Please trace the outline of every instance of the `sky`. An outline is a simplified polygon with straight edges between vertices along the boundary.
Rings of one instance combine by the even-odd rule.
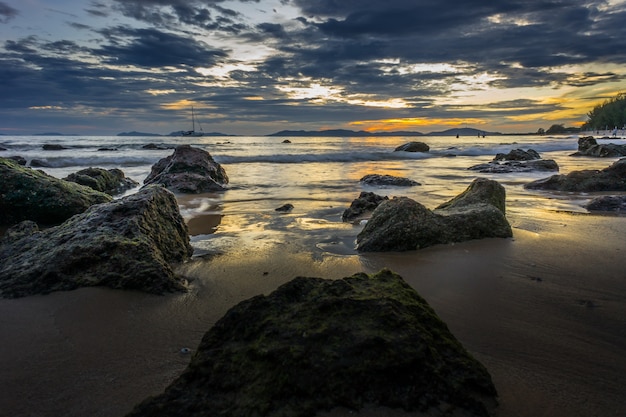
[[[0,0],[0,134],[34,134],[48,132],[90,135],[114,135],[121,132],[136,131],[161,134],[190,129],[192,107],[202,131],[241,135],[266,135],[282,130],[350,129],[375,132],[396,131],[430,132],[458,127],[469,127],[492,132],[534,132],[554,125],[579,126],[593,107],[626,90],[626,0],[130,0]]]

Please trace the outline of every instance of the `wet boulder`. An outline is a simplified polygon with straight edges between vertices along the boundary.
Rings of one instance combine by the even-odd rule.
[[[74,216],[61,225],[40,231],[33,222],[23,222],[8,231],[6,236],[0,243],[0,297],[12,298],[89,286],[105,286],[113,288],[139,290],[156,294],[185,289],[185,281],[173,272],[172,265],[187,260],[192,254],[187,228],[180,214],[175,196],[163,187],[150,186],[137,193],[109,203],[94,205],[85,212]]]
[[[611,212],[626,212],[626,195],[621,195],[619,196],[603,196],[597,197],[590,201],[585,207],[588,211]]]
[[[589,170],[573,171],[567,174],[555,175],[529,183],[524,186],[527,189],[554,190],[560,191],[577,192],[626,191],[626,158],[622,158],[603,170]]]
[[[50,176],[41,171],[19,165],[19,163],[10,159],[0,158],[0,208],[0,223],[8,225],[14,224],[24,220],[31,220],[41,224],[59,224],[76,214],[83,212],[92,205],[111,201],[112,197],[87,187]]]
[[[514,149],[507,154],[501,153],[497,154],[491,162],[483,164],[475,165],[467,169],[485,173],[503,173],[520,172],[543,171],[558,171],[560,166],[553,160],[542,160],[540,154],[532,149],[525,151],[521,149]]]
[[[173,154],[157,162],[152,168],[151,172],[144,181],[144,185],[153,184],[160,184],[177,193],[187,193],[192,194],[215,191],[222,191],[227,188],[228,178],[225,171],[221,165],[215,161],[207,151],[187,145],[177,146]]]
[[[626,145],[622,145],[610,143],[606,144],[599,144],[593,136],[589,136],[587,137],[578,138],[578,151],[572,155],[575,156],[582,156],[605,157],[617,157],[626,156]]]
[[[512,236],[512,229],[505,216],[505,189],[498,182],[482,178],[478,178],[460,195],[432,210],[407,197],[398,197],[381,203],[372,214],[371,218],[357,237],[357,250],[364,252],[389,251],[403,251],[414,250],[440,244],[493,237],[507,238]]]
[[[412,141],[399,146],[395,148],[394,152],[402,151],[407,152],[423,152],[421,153],[429,152],[430,148],[427,144],[422,142]]]
[[[455,410],[471,416],[489,416],[497,394],[489,373],[461,344],[423,298],[398,275],[387,269],[372,275],[361,273],[338,280],[299,277],[283,285],[269,295],[260,295],[240,303],[231,309],[205,334],[188,367],[164,392],[139,404],[127,417],[160,416],[222,416],[309,417],[336,407],[345,407],[354,410],[370,405],[446,415],[444,410]]]
[[[363,191],[351,204],[350,207],[343,212],[342,217],[342,222],[353,222],[362,219],[373,212],[380,203],[388,199],[388,196],[381,196],[372,192],[367,192]]]
[[[107,170],[102,168],[98,168],[90,167],[71,174],[64,179],[67,181],[74,182],[91,188],[98,191],[111,195],[115,195],[120,194],[139,185],[136,181],[126,177],[123,171],[116,168]]]
[[[420,183],[413,180],[407,178],[388,175],[372,174],[368,174],[361,178],[360,182],[366,185],[381,186],[394,186],[409,187],[422,185]]]

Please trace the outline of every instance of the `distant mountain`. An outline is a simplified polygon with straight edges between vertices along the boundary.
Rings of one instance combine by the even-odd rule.
[[[117,136],[161,136],[163,135],[151,133],[138,132],[136,131],[132,131],[130,132],[122,132],[117,134]]]
[[[444,131],[436,132],[431,132],[427,135],[432,136],[457,136],[455,135],[464,136],[471,136],[503,135],[499,132],[489,132],[472,128],[453,128]]]
[[[377,132],[357,131],[342,129],[330,129],[332,130],[311,131],[297,130],[299,131],[285,130],[274,133],[266,136],[274,136],[309,137],[314,136],[321,137],[369,137],[392,136],[423,136],[424,133],[407,131],[397,132]]]

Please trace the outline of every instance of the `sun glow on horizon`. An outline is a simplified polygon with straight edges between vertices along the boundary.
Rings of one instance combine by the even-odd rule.
[[[367,120],[359,121],[353,121],[348,125],[360,127],[363,130],[371,132],[374,131],[391,131],[406,130],[414,128],[418,128],[440,126],[453,126],[451,127],[466,126],[485,125],[488,121],[478,118],[404,118],[400,119]]]

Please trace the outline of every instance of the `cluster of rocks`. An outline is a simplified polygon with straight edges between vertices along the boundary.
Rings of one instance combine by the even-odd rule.
[[[582,156],[605,157],[619,157],[626,156],[626,145],[620,145],[611,143],[605,144],[598,144],[596,140],[592,135],[587,137],[578,138],[578,151],[572,155],[575,156]]]
[[[11,226],[0,240],[0,297],[16,297],[59,290],[68,290],[80,287],[101,285],[116,288],[137,289],[152,293],[186,289],[184,280],[174,274],[172,266],[190,258],[193,250],[189,243],[188,229],[180,213],[175,196],[168,188],[176,192],[199,192],[224,188],[228,181],[225,171],[206,151],[182,145],[176,149],[173,155],[158,162],[138,193],[116,200],[112,196],[139,185],[126,177],[120,169],[87,168],[60,180],[12,160],[0,157],[0,222],[5,226]],[[39,225],[46,227],[39,231]]]
[[[401,408],[410,412],[429,412],[433,415],[458,415],[489,416],[496,401],[497,392],[486,369],[466,351],[424,299],[397,274],[384,270],[372,276],[361,273],[338,280],[297,277],[266,296],[261,295],[242,302],[229,310],[204,336],[187,369],[162,394],[147,399],[136,407],[127,417],[186,415],[190,416],[280,416],[307,417],[339,406],[357,410],[367,405]]]
[[[622,158],[617,161],[607,168],[600,170],[589,170],[573,171],[567,174],[555,175],[526,184],[524,188],[531,189],[552,190],[574,192],[594,192],[617,191],[626,191],[626,158]]]
[[[488,163],[475,165],[467,169],[485,173],[502,173],[519,172],[542,171],[559,171],[558,164],[553,160],[546,160],[542,159],[538,152],[532,149],[525,151],[521,149],[515,149],[506,154],[500,153],[496,155],[492,161]]]
[[[364,252],[381,251],[408,251],[435,245],[492,237],[508,238],[512,236],[512,229],[505,216],[505,189],[498,182],[483,178],[478,178],[461,194],[431,211],[421,204],[407,197],[398,197],[381,202],[373,212],[371,217],[357,237],[357,249]]]

